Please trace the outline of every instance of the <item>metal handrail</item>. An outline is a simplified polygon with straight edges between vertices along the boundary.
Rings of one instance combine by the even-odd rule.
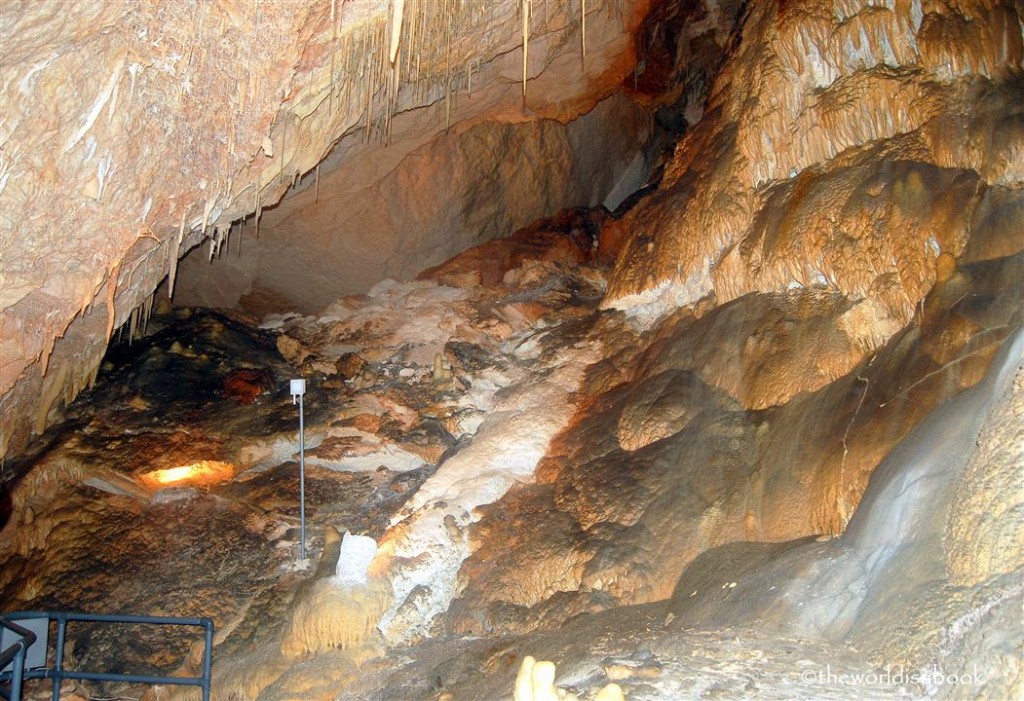
[[[21,691],[21,685],[24,675],[25,654],[28,647],[35,643],[36,639],[35,633],[1,617],[0,626],[15,633],[19,638],[10,646],[0,653],[0,670],[5,667],[13,660],[11,686],[9,697],[1,688],[0,692],[5,698],[20,701]]]
[[[26,679],[53,679],[52,700],[58,701],[63,680],[110,681],[121,681],[135,683],[201,686],[203,701],[209,701],[212,671],[213,623],[210,618],[191,618],[51,612],[17,612],[1,614],[0,624],[22,635],[24,639],[11,646],[18,648],[14,653],[15,665],[11,673],[11,701],[20,701],[21,680]],[[67,624],[72,621],[83,622],[194,626],[204,628],[205,644],[202,675],[197,677],[176,677],[149,675],[123,674],[67,670],[63,668],[64,648]],[[24,669],[24,652],[35,640],[35,635],[10,621],[42,618],[57,622],[57,638],[53,668]],[[7,674],[0,674],[0,680],[5,680]]]

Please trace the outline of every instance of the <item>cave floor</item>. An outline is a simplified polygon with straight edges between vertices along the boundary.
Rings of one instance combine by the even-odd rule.
[[[666,701],[682,699],[798,699],[906,698],[919,696],[921,690],[908,683],[889,683],[899,670],[886,671],[870,665],[856,650],[835,647],[825,642],[773,636],[750,630],[677,630],[665,625],[664,604],[656,603],[582,615],[559,630],[500,639],[462,639],[428,642],[414,648],[392,650],[383,670],[363,669],[364,676],[336,699],[350,701],[382,701],[386,699],[449,699],[453,701],[486,701],[509,698],[518,666],[525,653],[544,660],[558,660],[556,686],[586,698],[613,679],[623,688],[627,699],[639,701]]]

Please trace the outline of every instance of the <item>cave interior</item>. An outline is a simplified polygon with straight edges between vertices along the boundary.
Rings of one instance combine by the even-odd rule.
[[[213,621],[211,698],[226,701],[680,701],[684,699],[1024,698],[1024,6],[1015,0],[168,0],[6,0],[0,17],[0,612],[51,611],[208,618]],[[192,628],[70,622],[62,663],[67,669],[184,678],[200,675],[206,643]],[[202,699],[197,686],[67,678],[60,699]],[[26,680],[24,699],[51,698],[52,680]],[[299,407],[290,380],[305,380]]]

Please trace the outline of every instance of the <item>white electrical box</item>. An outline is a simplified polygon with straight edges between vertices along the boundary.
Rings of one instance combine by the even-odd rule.
[[[304,395],[305,391],[305,379],[292,379],[290,382],[290,392],[293,398]]]

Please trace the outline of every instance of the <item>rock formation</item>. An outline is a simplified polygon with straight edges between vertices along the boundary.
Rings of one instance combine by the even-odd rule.
[[[358,183],[377,183],[438,131],[487,121],[572,120],[615,90],[636,64],[633,37],[648,8],[646,0],[579,3],[410,3],[395,32],[397,2],[304,1],[219,4],[168,2],[142,9],[130,3],[6,3],[0,15],[4,109],[0,171],[2,275],[0,395],[3,429],[0,453],[19,452],[47,426],[52,409],[68,402],[92,381],[112,332],[127,322],[131,333],[150,314],[153,292],[163,278],[175,287],[178,257],[205,240],[211,255],[257,228],[263,208],[278,202],[286,191],[355,164]],[[535,216],[546,203],[539,202],[521,213]]]

